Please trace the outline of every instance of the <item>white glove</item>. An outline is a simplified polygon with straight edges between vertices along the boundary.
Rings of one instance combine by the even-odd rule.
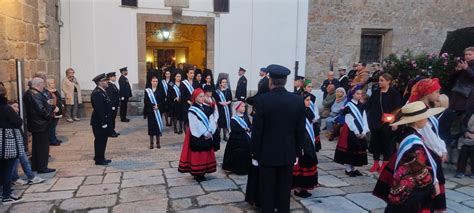
[[[298,158],[296,158],[296,160],[294,164],[295,165],[299,164],[298,163]]]
[[[115,110],[117,108],[113,107],[112,106],[112,110]]]
[[[254,159],[252,159],[252,165],[254,166],[258,166],[258,161]]]
[[[124,100],[126,98],[122,97],[121,96],[121,100]]]
[[[103,130],[104,129],[108,127],[108,126],[109,125],[105,124],[103,125],[102,126]]]

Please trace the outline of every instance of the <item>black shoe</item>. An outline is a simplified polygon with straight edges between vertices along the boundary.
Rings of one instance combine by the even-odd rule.
[[[349,176],[350,177],[356,177],[356,173],[355,175],[354,171],[350,171],[350,172],[345,171],[345,174]]]
[[[46,169],[36,172],[40,174],[45,173],[49,173],[54,172],[57,170],[55,169],[46,168]]]
[[[9,198],[3,198],[2,196],[2,203],[3,205],[8,204],[10,204],[18,202],[22,200],[22,198],[20,195],[19,197],[12,195],[11,194]]]
[[[61,140],[57,140],[57,143],[61,143],[60,144],[64,142]]]
[[[127,118],[123,118],[125,119],[121,119],[121,122],[129,122],[131,120]]]
[[[107,164],[112,162],[113,161],[109,159],[105,159],[104,162],[108,163]]]
[[[194,179],[198,182],[206,181],[207,180],[205,176],[203,175],[199,175],[201,176],[195,176],[195,178]]]
[[[96,160],[95,165],[107,165],[109,164],[105,161],[97,161]]]
[[[363,176],[363,175],[360,171],[356,170],[352,172],[355,174],[353,175],[358,176]]]
[[[166,124],[166,126],[173,126],[170,124]]]
[[[58,142],[56,143],[50,143],[50,146],[60,146],[60,143]]]
[[[307,198],[311,196],[312,195],[304,190],[303,190],[299,192],[294,191],[294,195],[298,197],[305,198]],[[307,193],[304,193],[305,192]]]
[[[183,132],[181,129],[180,132],[179,130],[177,134],[182,134]]]
[[[109,137],[117,138],[118,136],[118,134],[116,133],[112,133],[112,135],[111,133]]]

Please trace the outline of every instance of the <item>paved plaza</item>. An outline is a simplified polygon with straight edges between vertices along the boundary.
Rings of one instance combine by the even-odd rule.
[[[50,167],[58,169],[56,173],[40,176],[47,179],[46,183],[36,185],[15,187],[15,193],[23,194],[22,202],[10,205],[0,205],[0,212],[92,212],[96,213],[103,212],[236,212],[256,212],[256,209],[244,202],[244,198],[247,176],[239,176],[227,173],[220,168],[226,143],[222,143],[222,149],[215,154],[219,163],[217,172],[206,176],[209,180],[197,184],[189,174],[181,174],[177,170],[183,135],[174,135],[169,127],[162,138],[162,148],[150,150],[146,122],[142,117],[133,117],[130,123],[117,123],[117,130],[122,134],[117,138],[109,138],[106,156],[114,161],[108,166],[95,166],[93,160],[93,135],[87,119],[77,123],[69,123],[62,121],[58,127],[58,135],[65,141],[60,147],[51,147]],[[376,182],[376,174],[367,174],[368,166],[361,169],[366,176],[350,178],[345,175],[343,166],[332,162],[336,142],[329,142],[322,137],[323,149],[318,153],[319,163],[319,180],[321,186],[311,191],[312,197],[305,199],[291,197],[291,208],[293,212],[382,212],[385,205],[383,201],[370,194]],[[446,169],[447,184],[448,212],[474,212],[474,179],[470,178],[457,179],[453,177],[453,168],[449,165]]]

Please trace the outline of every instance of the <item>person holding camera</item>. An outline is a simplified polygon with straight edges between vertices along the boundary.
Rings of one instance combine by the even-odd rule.
[[[474,85],[474,47],[469,47],[464,50],[464,59],[458,59],[458,65],[454,74],[455,83],[452,89],[451,97],[449,106],[454,110],[460,113],[474,110],[474,92],[472,92]]]

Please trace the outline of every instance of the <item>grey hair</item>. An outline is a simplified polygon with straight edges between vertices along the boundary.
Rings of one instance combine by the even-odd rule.
[[[31,85],[32,87],[36,87],[41,83],[45,83],[43,79],[39,77],[34,77],[31,81]]]
[[[344,95],[342,96],[346,96],[346,92],[344,88],[342,87],[340,87],[336,89],[336,93],[337,91],[341,91]]]

